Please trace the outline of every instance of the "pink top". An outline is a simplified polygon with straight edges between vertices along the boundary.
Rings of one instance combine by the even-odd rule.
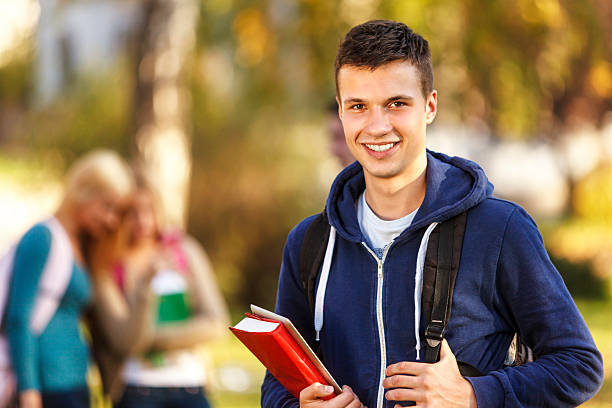
[[[178,231],[174,231],[162,234],[159,240],[159,243],[164,249],[168,249],[172,255],[173,259],[172,260],[178,271],[183,274],[187,274],[189,270],[188,260],[186,254],[181,245],[182,237],[182,232]],[[125,268],[122,261],[119,260],[115,262],[113,269],[113,278],[121,291],[125,293]]]

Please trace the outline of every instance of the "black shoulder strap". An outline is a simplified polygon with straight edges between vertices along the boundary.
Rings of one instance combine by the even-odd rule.
[[[431,363],[438,361],[440,348],[451,313],[453,292],[459,265],[467,215],[465,212],[441,223],[432,233],[427,250],[423,278],[422,302],[427,324],[425,333],[426,343],[426,352],[425,361]]]
[[[325,210],[316,216],[308,228],[302,242],[299,263],[299,269],[302,286],[305,291],[311,311],[314,315],[314,303],[317,277],[324,257],[328,239],[329,239],[330,227],[326,211]]]
[[[467,215],[465,212],[453,218],[443,222],[435,228],[430,237],[427,249],[423,277],[422,307],[428,324],[426,330],[426,361],[431,363],[439,361],[439,352],[442,338],[450,316],[452,305],[452,296],[459,265]],[[302,241],[299,264],[299,268],[301,283],[306,294],[311,311],[314,315],[314,303],[317,277],[324,257],[330,230],[327,213],[324,211],[317,215],[308,228]],[[461,374],[468,376],[475,376],[480,375],[478,370],[466,363],[458,362]]]

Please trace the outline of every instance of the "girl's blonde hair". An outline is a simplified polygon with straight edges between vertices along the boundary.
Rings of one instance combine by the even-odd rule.
[[[100,195],[112,194],[113,195],[124,196],[132,191],[134,187],[134,178],[132,172],[127,164],[116,152],[105,149],[97,149],[86,154],[77,160],[70,168],[67,173],[65,181],[64,203],[82,203]]]

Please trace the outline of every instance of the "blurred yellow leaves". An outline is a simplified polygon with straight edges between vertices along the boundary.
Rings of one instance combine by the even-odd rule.
[[[575,197],[575,206],[577,215],[584,218],[606,221],[612,229],[612,163],[609,163],[597,169],[585,178],[576,186]]]
[[[612,163],[607,163],[594,171],[577,184],[574,192],[576,217],[555,229],[550,235],[547,244],[554,254],[574,262],[592,261],[595,271],[601,276],[612,277]]]
[[[594,65],[590,73],[589,77],[589,81],[591,86],[596,93],[601,97],[612,97],[612,65],[608,62],[604,61],[600,61]]]
[[[356,25],[373,18],[375,16],[375,12],[378,6],[379,1],[375,0],[342,0],[340,8],[341,18],[350,25]]]
[[[268,28],[265,18],[261,11],[253,8],[248,8],[239,12],[233,22],[233,29],[237,43],[236,59],[239,64],[247,66],[253,66],[259,64],[263,58],[273,53],[275,48],[273,34]]]
[[[564,11],[561,7],[558,0],[521,0],[519,3],[520,14],[524,21],[531,23],[543,23],[551,27],[560,27],[563,23],[565,19]]]

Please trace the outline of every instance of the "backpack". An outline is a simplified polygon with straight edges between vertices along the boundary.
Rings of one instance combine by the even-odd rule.
[[[439,353],[451,312],[453,292],[459,265],[467,217],[468,213],[464,212],[435,226],[429,235],[423,269],[422,307],[427,323],[425,333],[425,362],[432,363],[439,361]],[[330,227],[325,209],[316,216],[306,231],[302,244],[299,261],[299,270],[301,282],[317,327],[318,314],[323,313],[315,310],[319,302],[322,306],[322,299],[317,303],[317,281],[322,269],[327,269],[324,273],[328,273],[331,260],[327,260],[326,253],[331,253],[327,246],[333,245],[334,236],[331,240],[329,235],[336,232]],[[522,343],[519,336],[515,334],[504,363],[508,366],[520,365],[533,359],[532,350]],[[482,375],[476,368],[465,362],[457,361],[462,376],[478,376]],[[327,277],[322,275],[321,280]]]
[[[51,218],[42,223],[51,231],[51,246],[38,284],[38,288],[30,323],[30,327],[35,335],[39,335],[44,331],[55,312],[67,288],[72,272],[74,257],[70,240],[65,230],[55,218]],[[15,253],[21,238],[0,258],[0,325],[1,329],[0,334],[0,408],[6,407],[15,398],[16,385],[15,378],[10,359],[8,342],[4,332],[4,322]]]

